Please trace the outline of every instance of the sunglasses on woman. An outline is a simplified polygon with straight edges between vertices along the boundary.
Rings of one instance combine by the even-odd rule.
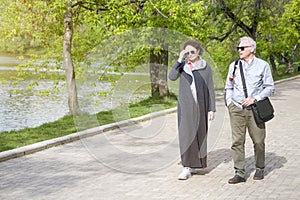
[[[193,50],[191,51],[190,51],[184,54],[186,55],[193,54],[197,53]]]

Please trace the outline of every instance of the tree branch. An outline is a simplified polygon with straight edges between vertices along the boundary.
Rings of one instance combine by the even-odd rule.
[[[258,25],[259,18],[261,9],[262,0],[255,0],[254,5],[254,16],[253,21],[251,25],[251,29],[249,30],[251,30],[253,39],[256,40],[256,33]]]
[[[96,2],[92,2],[95,4],[93,6],[89,6],[85,5],[88,4],[86,3],[91,4],[91,2],[81,1],[80,1],[76,2],[76,3],[72,5],[72,9],[73,8],[78,6],[90,11],[105,11],[109,9],[104,5],[98,4]]]
[[[218,0],[219,3],[221,7],[221,10],[224,11],[225,15],[230,19],[239,27],[243,29],[249,36],[253,37],[253,32],[252,28],[249,27],[245,24],[238,18],[236,16],[228,7],[224,1],[225,0]]]
[[[92,2],[89,2],[82,0],[80,1],[79,1],[72,5],[72,8],[78,6],[90,11],[98,11],[96,12],[102,11],[106,11],[110,9],[104,4],[100,4],[97,2],[96,1]],[[142,4],[146,2],[148,0],[128,0],[127,2],[120,6],[130,5],[129,4],[135,3]],[[86,4],[90,4],[91,5],[93,3],[93,5],[92,6],[87,6]]]
[[[236,25],[238,24],[234,24],[232,28],[229,29],[231,30],[229,30],[224,34],[222,35],[224,36],[210,36],[207,38],[211,39],[216,40],[220,42],[224,41],[232,32],[236,30],[238,26]]]

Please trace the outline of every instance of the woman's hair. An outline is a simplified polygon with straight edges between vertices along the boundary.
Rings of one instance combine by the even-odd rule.
[[[198,50],[199,50],[199,55],[203,55],[202,54],[204,50],[201,44],[196,40],[190,40],[186,41],[183,48],[185,49],[187,45],[188,47],[188,45],[192,46]]]

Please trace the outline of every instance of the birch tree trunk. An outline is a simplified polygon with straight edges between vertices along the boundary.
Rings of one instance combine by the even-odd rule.
[[[63,48],[63,63],[65,70],[67,86],[68,94],[68,102],[69,110],[70,114],[75,115],[79,114],[80,110],[78,102],[77,90],[76,87],[75,74],[71,51],[72,49],[72,44],[73,26],[72,19],[71,0],[67,1],[67,10],[64,17],[64,25],[65,31],[64,35]]]

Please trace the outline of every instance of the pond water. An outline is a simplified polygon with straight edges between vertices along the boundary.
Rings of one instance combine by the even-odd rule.
[[[13,84],[9,77],[17,74],[15,67],[20,62],[17,58],[6,56],[0,56],[0,132],[15,130],[18,130],[27,127],[35,127],[47,122],[52,122],[68,114],[67,93],[66,87],[62,81],[59,85],[59,90],[48,95],[39,95],[38,91],[51,89],[54,83],[50,80],[41,80],[34,88],[32,92],[18,93],[12,92],[15,90],[19,90],[26,89],[31,80],[26,80],[22,81],[17,85]],[[79,103],[82,110],[93,114],[105,110],[111,109],[125,102],[132,102],[146,97],[150,95],[150,89],[141,90],[145,85],[149,85],[149,75],[146,73],[133,73],[125,75],[114,87],[111,83],[89,79],[83,83],[77,84]],[[108,95],[104,97],[95,95],[90,97],[91,92],[100,92],[102,91],[106,91]]]

